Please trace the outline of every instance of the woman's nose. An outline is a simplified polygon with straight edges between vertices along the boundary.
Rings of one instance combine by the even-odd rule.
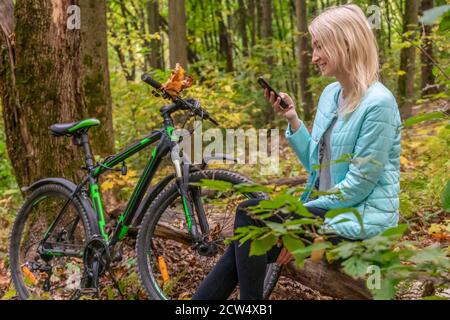
[[[313,52],[312,59],[312,63],[318,63],[319,59],[319,56],[317,55]]]

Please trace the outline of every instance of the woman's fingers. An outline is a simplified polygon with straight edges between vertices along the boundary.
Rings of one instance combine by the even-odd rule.
[[[283,247],[277,259],[276,263],[279,265],[284,265],[288,263],[292,260],[293,260],[293,257],[289,251],[284,247]]]

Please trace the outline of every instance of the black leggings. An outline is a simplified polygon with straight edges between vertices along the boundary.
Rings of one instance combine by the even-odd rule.
[[[240,299],[245,300],[262,300],[263,296],[263,288],[267,264],[275,262],[282,248],[276,245],[264,255],[254,256],[249,256],[251,241],[247,241],[241,246],[238,241],[233,241],[227,249],[224,254],[213,269],[204,280],[193,297],[193,300],[224,300],[228,298],[234,290],[238,282],[240,287]],[[263,226],[264,222],[250,218],[245,208],[257,205],[261,199],[250,199],[240,204],[237,209],[234,226],[235,229],[241,227],[252,225],[257,226]],[[315,215],[323,218],[327,210],[319,208],[307,208],[311,213]],[[273,216],[267,220],[277,222],[282,222],[279,217]],[[285,219],[291,215],[285,215]]]

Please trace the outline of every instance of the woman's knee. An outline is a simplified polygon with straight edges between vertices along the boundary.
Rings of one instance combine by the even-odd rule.
[[[258,203],[262,200],[260,199],[249,199],[239,204],[236,210],[236,213],[234,226],[235,230],[237,228],[246,226],[251,225],[256,225],[257,223],[254,219],[250,217],[248,208],[254,206],[258,205]]]

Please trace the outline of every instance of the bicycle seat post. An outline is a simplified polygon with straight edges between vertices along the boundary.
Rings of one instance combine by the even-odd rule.
[[[94,160],[89,143],[89,138],[87,133],[86,132],[82,132],[80,136],[80,144],[83,148],[83,150],[85,154],[85,160],[88,171],[91,171],[94,167]]]

